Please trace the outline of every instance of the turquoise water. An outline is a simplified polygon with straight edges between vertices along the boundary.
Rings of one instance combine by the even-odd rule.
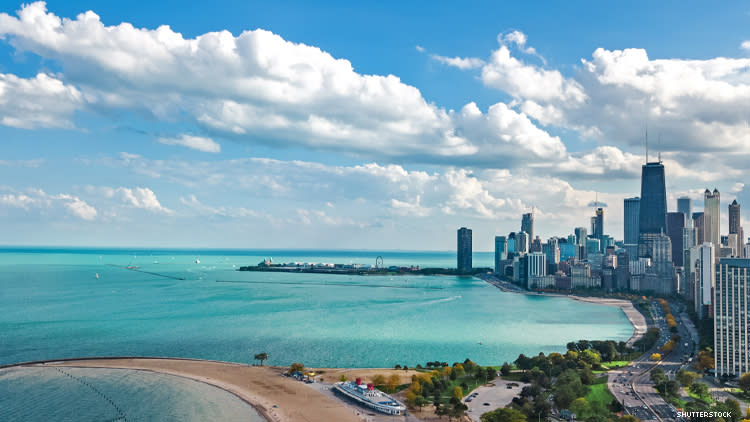
[[[211,421],[242,422],[261,422],[265,420],[249,405],[228,392],[196,381],[174,376],[142,371],[117,369],[87,368],[16,367],[0,370],[0,420],[5,421],[159,421],[190,422]]]
[[[514,360],[519,353],[563,351],[567,342],[584,338],[626,340],[632,333],[632,327],[620,309],[570,300],[505,293],[475,278],[439,276],[365,276],[240,272],[234,270],[241,265],[255,264],[265,257],[273,257],[275,262],[292,261],[348,263],[374,263],[378,254],[390,265],[455,266],[455,254],[426,252],[228,251],[32,250],[0,250],[0,364],[84,356],[168,356],[251,362],[254,354],[268,352],[268,364],[279,365],[301,362],[309,366],[348,367],[389,367],[399,364],[412,366],[434,360],[453,362],[470,358],[484,365]],[[184,279],[182,280],[123,269],[127,265],[138,265],[141,270]],[[474,255],[475,267],[492,256]]]

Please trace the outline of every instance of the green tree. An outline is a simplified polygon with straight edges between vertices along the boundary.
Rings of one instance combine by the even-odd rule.
[[[510,374],[511,370],[511,366],[509,363],[505,362],[502,366],[500,371],[502,376],[506,376]]]
[[[255,360],[259,360],[260,361],[260,365],[263,366],[263,361],[268,359],[268,353],[264,353],[255,354],[254,357]]]
[[[684,387],[689,388],[695,381],[699,376],[697,373],[683,369],[682,369],[676,374],[676,378],[680,383]]]
[[[375,374],[372,379],[373,384],[377,387],[381,387],[385,386],[386,382],[385,376],[381,374]]]
[[[590,413],[590,406],[588,402],[584,397],[581,397],[576,399],[571,403],[569,408],[572,412],[576,413],[578,419],[584,420]]]
[[[292,363],[288,371],[289,374],[293,374],[295,372],[301,372],[305,369],[304,364],[300,363]]]
[[[526,422],[527,418],[525,414],[518,410],[511,408],[499,408],[493,411],[485,413],[480,416],[481,422]]]
[[[452,392],[452,397],[457,399],[460,400],[463,398],[463,391],[461,387],[459,386],[455,386]]]
[[[691,393],[695,394],[696,395],[701,398],[706,398],[709,394],[709,389],[708,385],[702,383],[696,382],[691,385],[689,389]]]
[[[738,385],[741,390],[746,394],[750,393],[750,373],[743,373],[738,381]]]

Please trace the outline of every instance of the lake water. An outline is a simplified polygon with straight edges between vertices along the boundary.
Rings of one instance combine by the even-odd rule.
[[[475,278],[446,276],[363,276],[245,272],[235,271],[240,265],[254,265],[267,256],[278,262],[294,261],[374,264],[377,256],[382,256],[386,265],[420,265],[424,267],[455,267],[455,252],[223,251],[52,249],[1,249],[0,258],[0,364],[88,356],[163,356],[199,358],[252,363],[254,353],[269,353],[267,364],[280,365],[301,362],[308,366],[341,367],[391,367],[397,364],[412,366],[435,360],[454,362],[469,358],[481,364],[497,364],[515,359],[519,353],[564,351],[566,342],[582,339],[628,339],[634,330],[620,308],[554,298],[505,293]],[[492,266],[492,253],[474,253],[474,266]],[[125,269],[129,265],[154,274]]]

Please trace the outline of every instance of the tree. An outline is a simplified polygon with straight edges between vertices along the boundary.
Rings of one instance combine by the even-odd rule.
[[[701,398],[707,397],[709,393],[709,389],[708,385],[701,383],[695,382],[697,383],[694,383],[690,386],[689,391],[694,394]]]
[[[429,404],[429,401],[422,396],[420,395],[421,396],[417,396],[415,401],[415,405],[420,408],[420,414],[422,409],[422,408],[428,404]]]
[[[260,366],[263,366],[263,361],[268,359],[268,354],[264,352],[264,353],[255,354],[254,357],[255,360],[259,360],[260,362]]]
[[[304,364],[300,363],[292,363],[288,371],[289,374],[292,374],[296,372],[301,372],[305,369]]]
[[[695,382],[699,375],[694,372],[682,369],[676,374],[676,378],[680,383],[683,387],[688,388]]]
[[[581,397],[574,400],[570,405],[569,409],[573,412],[581,419],[585,419],[590,412],[590,405],[584,397]]]
[[[399,375],[394,373],[390,375],[386,383],[386,386],[389,392],[393,392],[400,383],[401,379]]]
[[[502,376],[506,376],[510,374],[511,370],[511,366],[509,363],[505,362],[504,363],[502,366],[500,371]]]
[[[662,358],[661,354],[657,353],[652,353],[650,357],[650,360],[653,361],[660,361]]]
[[[505,407],[507,408],[499,408],[493,411],[485,413],[480,416],[481,422],[526,422],[527,418],[525,414],[518,410],[513,408]]]
[[[452,397],[457,399],[460,400],[463,398],[463,391],[461,387],[459,386],[455,386],[452,392]]]
[[[738,381],[738,385],[740,389],[742,389],[745,394],[748,394],[750,391],[750,373],[743,373]]]
[[[386,384],[386,380],[384,375],[380,374],[375,374],[372,379],[373,384],[377,387],[382,387]]]

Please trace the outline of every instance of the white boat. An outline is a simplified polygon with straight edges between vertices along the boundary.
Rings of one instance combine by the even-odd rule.
[[[198,259],[196,259],[195,262],[195,264],[200,264],[200,260]]]
[[[359,377],[353,382],[339,382],[333,385],[334,391],[361,405],[385,414],[392,415],[406,415],[407,408],[388,394],[374,388],[373,384],[364,385]]]

